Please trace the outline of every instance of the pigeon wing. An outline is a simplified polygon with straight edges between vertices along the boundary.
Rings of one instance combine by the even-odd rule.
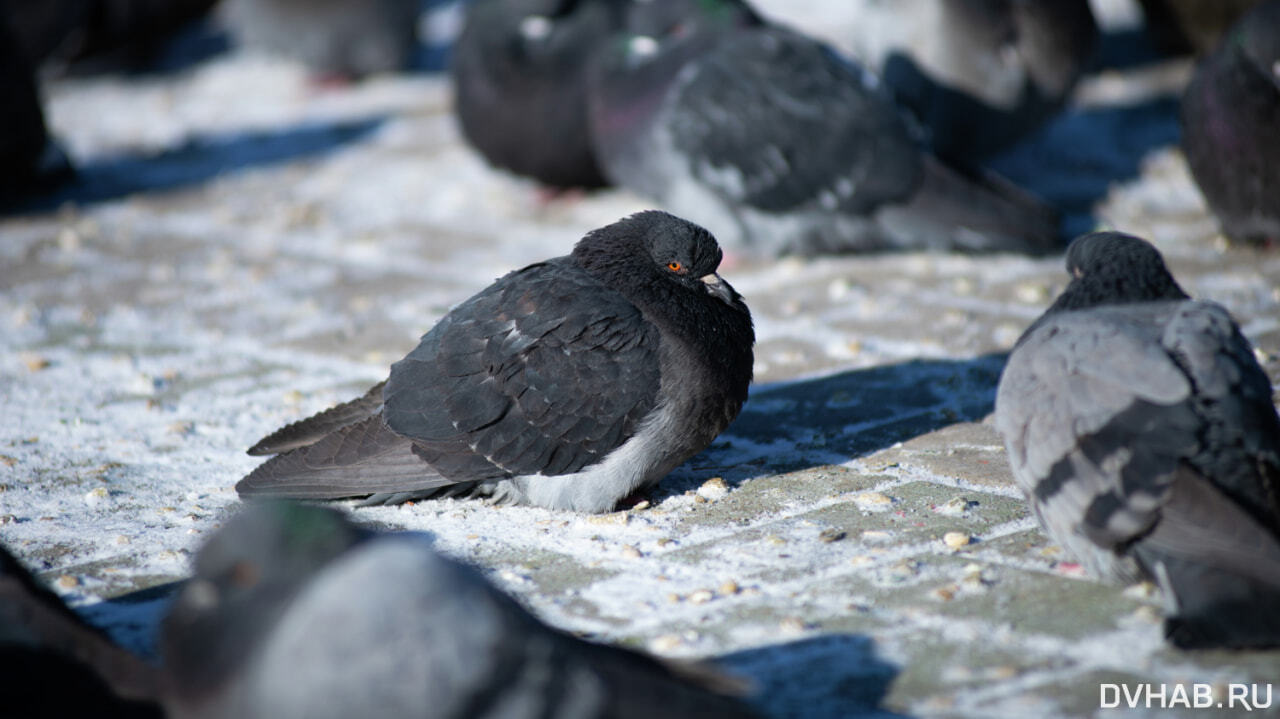
[[[1196,470],[1241,505],[1274,534],[1280,538],[1280,419],[1272,402],[1272,388],[1268,377],[1255,358],[1252,348],[1226,310],[1213,302],[1182,302],[1167,324],[1161,341],[1166,350],[1179,362],[1195,387],[1195,408],[1204,423],[1202,448],[1190,461]]]
[[[821,44],[782,29],[772,28],[739,35],[685,70],[677,81],[678,101],[671,128],[677,148],[689,158],[694,175],[732,201],[777,213],[818,203],[825,208],[863,214],[883,203],[908,198],[921,180],[921,155],[902,116],[880,87],[878,79]]]
[[[1267,647],[1280,645],[1280,614],[1274,610],[1280,602],[1280,539],[1258,521],[1236,501],[1217,489],[1214,483],[1185,464],[1177,472],[1167,501],[1161,507],[1161,521],[1131,549],[1161,587],[1172,608],[1165,632],[1174,644],[1183,648],[1220,647]]]
[[[453,311],[435,327],[407,357],[394,365],[385,392],[384,420],[392,430],[413,441],[413,451],[446,478],[459,482],[537,474],[556,475],[572,473],[596,462],[627,440],[657,403],[659,384],[658,333],[634,305],[566,260],[538,264],[507,276]]]
[[[1098,549],[1117,551],[1153,526],[1180,461],[1196,449],[1202,423],[1191,401],[1193,387],[1183,370],[1160,343],[1161,324],[1177,303],[1153,303],[1051,315],[1020,342],[1006,366],[997,392],[996,425],[1006,441],[1013,473],[1049,534],[1089,563]]]
[[[454,484],[438,474],[420,457],[414,454],[412,443],[389,429],[378,414],[364,420],[342,427],[311,444],[274,456],[237,483],[236,488],[240,496],[250,496],[307,499],[328,499],[366,495],[381,492],[422,491]]]
[[[256,456],[277,454],[315,443],[330,433],[367,418],[376,413],[381,407],[384,381],[377,384],[361,397],[328,409],[313,416],[287,425],[261,440],[246,452]]]

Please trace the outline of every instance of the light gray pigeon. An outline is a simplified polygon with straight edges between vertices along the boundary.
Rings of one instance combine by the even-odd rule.
[[[635,30],[601,58],[591,83],[591,128],[597,154],[611,180],[662,203],[667,209],[707,226],[728,247],[760,254],[812,254],[900,249],[1043,252],[1059,247],[1056,213],[998,177],[961,174],[924,150],[906,117],[877,77],[813,39],[763,22],[741,3],[724,0],[685,3],[689,12],[660,32],[629,18],[628,28]],[[634,14],[647,19],[650,4],[641,4]]]
[[[488,583],[473,569],[435,555],[424,537],[410,534],[369,535],[329,509],[280,503],[257,506],[232,519],[196,557],[195,574],[178,597],[162,628],[161,645],[168,681],[166,707],[173,718],[363,717],[431,719],[546,718],[750,717],[754,714],[744,705],[681,674],[681,669],[634,652],[581,641],[544,625]],[[688,671],[729,687],[731,680],[692,666]]]
[[[236,485],[245,497],[333,498],[372,495],[370,503],[397,502],[436,495],[483,495],[499,501],[589,512],[609,511],[620,500],[655,483],[706,446],[739,414],[752,374],[754,335],[749,311],[739,295],[715,273],[722,254],[714,238],[702,228],[663,212],[644,211],[587,234],[570,254],[513,271],[448,313],[407,357],[392,365],[390,377],[363,397],[277,431],[250,449],[250,454],[277,454]]]
[[[227,0],[223,4],[223,14],[231,34],[240,45],[298,60],[319,73],[356,77],[404,69],[417,43],[418,20],[422,11],[419,0]]]
[[[1083,236],[1069,247],[1067,265],[1074,278],[1055,303],[1018,341],[1001,378],[996,399],[996,426],[1004,437],[1014,475],[1045,531],[1096,576],[1117,582],[1148,578],[1162,586],[1169,607],[1165,633],[1179,647],[1256,647],[1280,645],[1280,428],[1269,381],[1228,312],[1216,303],[1190,300],[1169,274],[1158,251],[1144,240],[1110,231]]]

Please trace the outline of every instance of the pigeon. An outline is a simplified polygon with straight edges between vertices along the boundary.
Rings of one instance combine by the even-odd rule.
[[[1058,114],[1087,66],[1097,45],[1098,29],[1087,0],[1040,2],[1024,0],[913,0],[890,3],[867,0],[857,5],[858,35],[853,42],[853,53],[881,76],[894,100],[924,126],[931,151],[948,163],[974,168],[1028,135]]]
[[[451,65],[457,119],[464,138],[493,166],[530,178],[553,188],[596,188],[608,185],[590,142],[587,119],[586,76],[599,51],[622,26],[621,11],[627,0],[478,0],[469,4],[465,24],[454,46]]]
[[[145,68],[162,50],[164,43],[187,24],[206,14],[217,0],[43,0],[39,2],[18,2],[0,3],[0,15],[6,16],[16,36],[15,42],[32,66],[54,67],[63,70],[71,66],[77,72],[87,72]]]
[[[706,446],[740,413],[752,375],[754,334],[749,310],[735,290],[715,273],[722,254],[713,236],[701,227],[652,209],[588,233],[569,254],[515,270],[453,309],[424,336],[417,348],[391,367],[390,377],[360,398],[281,429],[249,449],[250,455],[278,454],[236,484],[244,497],[338,498],[371,495],[366,503],[381,504],[434,496],[481,495],[496,501],[596,513],[612,510],[618,501],[655,483]]]
[[[1234,242],[1269,245],[1280,242],[1280,147],[1274,139],[1280,124],[1280,0],[1272,0],[1256,7],[1227,34],[1220,46],[1197,67],[1183,97],[1181,114],[1183,147],[1191,173],[1220,224],[1223,232]]]
[[[1218,304],[1190,299],[1171,276],[1158,251],[1143,239],[1115,232],[1099,232],[1078,238],[1069,248],[1066,265],[1074,278],[1053,305],[1018,341],[1000,378],[994,421],[1004,439],[1015,478],[1045,531],[1096,577],[1120,583],[1148,579],[1161,586],[1168,606],[1164,632],[1180,648],[1280,646],[1280,463],[1280,427],[1268,379],[1231,316]]]
[[[670,665],[638,653],[584,641],[548,627],[488,583],[476,570],[435,554],[423,536],[405,533],[375,535],[357,528],[336,511],[320,507],[281,503],[255,506],[230,520],[195,557],[195,574],[176,599],[162,626],[160,643],[166,671],[165,705],[170,717],[377,717],[427,719],[505,717],[601,718],[608,717],[751,717],[755,714],[737,698],[720,693],[734,687],[734,680],[699,666]]]
[[[373,74],[398,71],[407,66],[417,45],[418,20],[421,10],[419,0],[226,0],[223,4],[223,14],[230,33],[238,44],[258,51],[284,56],[301,62],[320,75],[358,78]]]
[[[158,678],[153,668],[118,646],[98,630],[87,624],[48,589],[42,586],[4,547],[0,547],[0,676],[0,704],[6,717],[87,716],[138,719],[162,717],[156,698]]]
[[[762,255],[839,253],[896,249],[1045,252],[1058,245],[1057,213],[998,178],[967,175],[947,166],[922,148],[911,124],[874,75],[815,40],[778,26],[766,24],[726,0],[688,3],[696,10],[661,34],[631,34],[620,38],[597,65],[590,81],[592,138],[609,179],[657,201],[669,210],[706,226],[729,248]]]
[[[70,163],[63,152],[50,137],[41,105],[32,63],[24,56],[15,40],[17,33],[12,30],[4,16],[0,13],[0,95],[4,100],[5,109],[0,124],[0,210],[30,195],[50,189],[73,174]]]
[[[1157,49],[1167,55],[1196,54],[1206,54],[1214,48],[1227,30],[1243,15],[1258,4],[1260,0],[1216,0],[1210,3],[1199,0],[1140,0],[1147,34],[1152,38]]]

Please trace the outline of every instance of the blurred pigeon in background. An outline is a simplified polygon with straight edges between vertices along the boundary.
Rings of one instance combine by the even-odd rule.
[[[418,22],[421,13],[420,0],[225,0],[222,9],[225,21],[235,41],[242,46],[261,52],[283,56],[302,62],[315,72],[325,75],[357,78],[372,74],[402,70],[409,62],[417,44]]]
[[[86,623],[54,594],[42,586],[7,550],[0,546],[0,677],[0,713],[7,717],[114,717],[138,719],[163,716],[156,702],[157,677],[154,669],[112,642],[108,637]]]
[[[468,567],[438,556],[420,535],[371,535],[354,527],[335,511],[302,505],[270,504],[253,508],[230,520],[196,557],[194,578],[187,583],[162,626],[161,646],[169,681],[166,705],[172,717],[396,717],[478,719],[484,717],[622,718],[675,717],[750,717],[753,713],[740,702],[715,691],[733,682],[704,668],[669,665],[637,653],[585,642],[545,626]]]
[[[1060,111],[1092,57],[1099,33],[1087,0],[1040,2],[1029,0],[908,0],[890,3],[874,0],[852,3],[858,31],[850,43],[854,55],[882,77],[891,97],[925,127],[931,152],[950,163],[973,167],[1031,133]]]
[[[1263,244],[1280,243],[1280,52],[1280,0],[1272,0],[1261,5],[1244,17],[1225,37],[1220,46],[1199,64],[1186,90],[1182,102],[1183,145],[1190,170],[1226,235],[1236,242]]]
[[[372,495],[370,503],[395,502],[436,495],[484,495],[500,501],[590,512],[610,511],[618,501],[653,484],[710,443],[739,414],[752,375],[754,335],[749,311],[737,293],[715,273],[722,251],[707,230],[663,212],[647,210],[587,234],[570,253],[510,273],[448,313],[407,357],[392,366],[390,377],[361,398],[279,430],[250,449],[250,454],[277,454],[236,485],[241,496],[328,498]]]
[[[1225,32],[1253,7],[1259,4],[1260,0],[1215,0],[1209,3],[1202,0],[1140,0],[1145,20],[1146,31],[1152,38],[1158,49],[1168,54],[1206,54],[1218,45]]]
[[[1280,644],[1280,464],[1280,420],[1272,403],[1272,387],[1228,311],[1214,303],[1190,300],[1169,274],[1158,251],[1142,239],[1113,232],[1086,235],[1070,245],[1066,264],[1074,278],[1054,304],[1018,341],[1000,380],[996,402],[996,425],[1005,440],[1014,475],[1045,531],[1096,576],[1113,581],[1152,580],[1161,586],[1169,605],[1166,634],[1178,647],[1262,647]]]
[[[52,187],[73,174],[71,166],[65,155],[49,136],[42,109],[32,63],[22,53],[13,32],[4,16],[0,14],[0,96],[4,102],[4,110],[0,125],[0,209],[26,196]]]
[[[208,13],[218,0],[24,0],[0,3],[0,14],[7,17],[21,52],[33,66],[66,66],[87,61],[104,65],[108,69],[119,67],[134,69],[145,66],[170,38],[183,27]]]
[[[465,25],[454,46],[451,69],[455,92],[455,110],[464,138],[493,165],[559,188],[592,188],[607,185],[591,146],[587,124],[586,76],[597,54],[621,27],[621,13],[628,0],[477,0],[468,5]]]
[[[922,149],[909,123],[877,78],[820,43],[780,27],[764,26],[734,3],[711,0],[690,5],[692,12],[661,35],[632,35],[615,43],[592,82],[592,129],[598,153],[610,178],[711,229],[725,245],[765,254],[810,254],[898,249],[1046,252],[1058,247],[1057,213],[998,178],[965,175],[948,167]]]

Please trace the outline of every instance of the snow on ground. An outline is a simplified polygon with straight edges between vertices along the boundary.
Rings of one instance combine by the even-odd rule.
[[[341,89],[317,89],[296,66],[231,54],[168,77],[65,79],[45,88],[51,124],[83,171],[80,188],[41,210],[0,219],[0,539],[84,613],[133,649],[149,654],[169,583],[184,577],[192,554],[239,504],[232,486],[258,462],[243,450],[274,428],[364,392],[450,307],[512,268],[566,251],[586,231],[648,205],[622,190],[545,201],[531,183],[490,170],[460,142],[441,76],[383,77]],[[599,516],[451,500],[351,510],[357,521],[384,529],[426,532],[441,551],[474,562],[548,622],[588,636],[673,656],[714,657],[757,682],[765,709],[778,716],[838,716],[875,707],[906,713],[973,716],[1080,715],[1096,711],[1100,682],[1257,681],[1274,676],[1275,654],[1179,654],[1161,645],[1155,597],[1083,581],[1037,531],[1012,484],[998,440],[986,424],[1004,352],[1065,283],[1060,258],[903,254],[814,260],[740,260],[721,273],[745,295],[758,325],[757,384],[739,422],[652,492],[649,507]],[[1237,315],[1274,379],[1280,372],[1280,257],[1222,243],[1178,154],[1171,105],[1077,107],[1004,165],[1014,178],[1070,199],[1082,224],[1104,223],[1153,238],[1192,294],[1221,301]]]

